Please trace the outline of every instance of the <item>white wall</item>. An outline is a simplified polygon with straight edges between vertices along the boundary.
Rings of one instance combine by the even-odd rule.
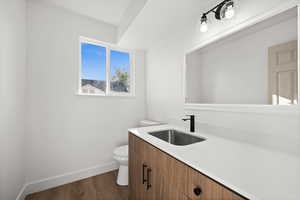
[[[139,120],[145,117],[144,57],[144,52],[137,52],[136,71],[136,98],[79,96],[75,94],[78,88],[79,52],[78,40],[80,35],[106,42],[115,43],[117,38],[117,30],[114,26],[94,21],[58,8],[50,7],[33,1],[28,3],[28,67],[29,97],[27,137],[27,174],[26,181],[31,182],[67,173],[113,162],[112,153],[116,146],[127,143],[127,128],[136,126]]]
[[[157,120],[161,120],[182,125],[181,119],[186,111],[184,110],[183,71],[184,54],[191,49],[203,42],[226,30],[230,27],[235,27],[240,23],[249,20],[258,15],[267,12],[272,8],[276,6],[281,7],[283,4],[292,1],[256,0],[251,1],[239,1],[240,5],[235,19],[224,22],[219,22],[212,20],[209,31],[204,34],[199,33],[198,18],[190,18],[189,20],[178,23],[176,31],[169,32],[168,37],[163,38],[150,47],[147,57],[147,105],[148,117]],[[299,116],[294,116],[247,113],[230,111],[217,112],[212,110],[206,111],[189,111],[197,114],[198,128],[205,124],[211,126],[226,128],[226,131],[220,132],[212,132],[223,136],[246,141],[267,147],[283,150],[293,153],[300,152],[300,123]],[[206,8],[200,8],[199,15]],[[288,143],[289,147],[283,145]]]
[[[0,3],[0,34],[1,38],[0,53],[0,200],[11,200],[15,199],[23,186],[25,180],[24,151],[24,119],[26,76],[25,44],[26,26],[26,9],[24,0],[8,0],[10,1],[1,0]]]
[[[289,13],[296,11],[294,17],[291,16],[286,20],[282,14],[255,25],[251,27],[221,40],[216,43],[209,45],[194,52],[187,57],[187,102],[191,103],[236,104],[269,104],[268,77],[268,51],[269,47],[291,41],[292,40],[297,40],[297,12],[295,8]]]

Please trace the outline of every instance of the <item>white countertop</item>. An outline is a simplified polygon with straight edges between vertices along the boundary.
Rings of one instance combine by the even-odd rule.
[[[240,194],[252,200],[300,200],[300,157],[295,156],[262,148],[252,145],[218,137],[200,132],[196,133],[188,133],[185,129],[169,125],[156,126],[130,129],[130,132],[193,168],[199,171]],[[174,129],[185,132],[189,134],[206,138],[206,141],[186,146],[177,146],[170,144],[148,134],[148,132],[161,130]]]

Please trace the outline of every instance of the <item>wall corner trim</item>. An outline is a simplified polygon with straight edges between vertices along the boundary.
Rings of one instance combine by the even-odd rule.
[[[115,162],[112,162],[96,166],[89,168],[76,171],[67,173],[61,175],[55,176],[40,180],[28,183],[24,185],[16,199],[17,200],[24,200],[27,195],[45,190],[62,185],[70,183],[87,178],[105,173],[111,171],[115,170],[118,168],[118,164]]]

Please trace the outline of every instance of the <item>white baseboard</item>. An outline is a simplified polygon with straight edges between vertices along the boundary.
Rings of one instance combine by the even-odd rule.
[[[37,181],[31,182],[24,185],[24,186],[18,195],[16,200],[24,200],[24,199],[27,195],[49,189],[55,187],[73,182],[90,177],[105,173],[110,171],[115,170],[118,168],[118,164],[116,162],[112,162],[106,164],[89,168],[56,176]]]

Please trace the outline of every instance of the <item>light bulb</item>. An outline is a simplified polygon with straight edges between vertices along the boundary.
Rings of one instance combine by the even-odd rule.
[[[201,22],[200,29],[201,33],[202,31],[203,33],[208,31],[208,26],[206,21],[202,21],[204,22]]]
[[[227,7],[225,13],[225,17],[226,19],[230,19],[235,15],[235,11],[233,5],[231,5]]]

